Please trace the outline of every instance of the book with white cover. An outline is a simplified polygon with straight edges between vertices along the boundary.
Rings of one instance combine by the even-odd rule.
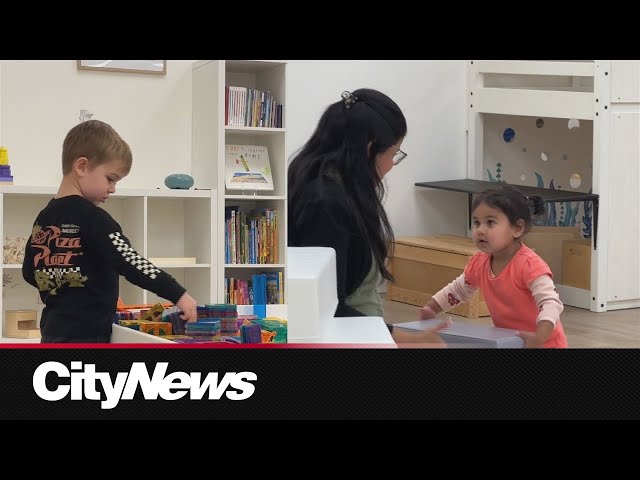
[[[267,147],[255,145],[225,145],[225,185],[228,190],[254,190],[273,191],[274,188]]]

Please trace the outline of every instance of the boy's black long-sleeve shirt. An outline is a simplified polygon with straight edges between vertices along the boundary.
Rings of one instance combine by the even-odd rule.
[[[38,215],[33,226],[32,234],[26,246],[22,272],[25,280],[38,289],[45,307],[42,313],[40,325],[43,336],[84,337],[110,334],[119,292],[119,275],[123,276],[132,283],[176,303],[186,290],[171,276],[154,265],[135,251],[119,225],[107,212],[80,196],[74,195],[51,200]]]

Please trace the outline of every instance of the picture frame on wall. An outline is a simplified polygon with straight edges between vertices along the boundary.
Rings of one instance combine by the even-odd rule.
[[[106,71],[113,72],[136,73],[156,75],[166,75],[167,65],[167,60],[77,60],[78,70]]]

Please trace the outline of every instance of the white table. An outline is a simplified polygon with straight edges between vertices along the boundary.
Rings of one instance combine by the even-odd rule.
[[[394,348],[396,345],[382,317],[363,317],[338,317],[334,318],[326,324],[320,343],[342,343],[365,344],[376,344],[387,345]]]

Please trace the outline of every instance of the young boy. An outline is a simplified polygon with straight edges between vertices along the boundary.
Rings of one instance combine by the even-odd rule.
[[[158,268],[135,251],[119,225],[106,211],[96,205],[106,201],[115,190],[115,185],[129,173],[132,163],[132,154],[129,146],[110,125],[97,120],[91,120],[80,123],[69,131],[63,143],[62,156],[63,179],[56,195],[38,215],[34,223],[31,236],[26,246],[22,272],[25,280],[38,289],[45,306],[41,319],[42,343],[109,343],[119,290],[119,275],[123,275],[128,281],[171,301],[183,312],[182,318],[188,321],[196,321],[196,302],[173,277]]]

